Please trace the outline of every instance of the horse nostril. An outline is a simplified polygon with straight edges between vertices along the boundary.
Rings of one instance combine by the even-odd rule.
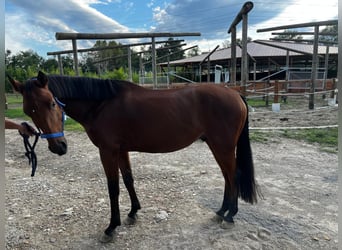
[[[61,141],[59,142],[61,150],[63,153],[61,154],[65,154],[67,151],[67,143],[63,141]]]

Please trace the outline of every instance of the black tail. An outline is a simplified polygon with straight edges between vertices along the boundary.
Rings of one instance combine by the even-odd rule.
[[[257,202],[257,186],[255,181],[254,172],[254,168],[252,156],[252,152],[250,144],[249,133],[249,129],[248,112],[247,110],[247,118],[245,122],[244,127],[238,141],[237,146],[236,153],[237,173],[237,186],[239,190],[239,195],[243,200],[252,204]],[[245,99],[242,97],[246,105],[248,110],[248,106]]]

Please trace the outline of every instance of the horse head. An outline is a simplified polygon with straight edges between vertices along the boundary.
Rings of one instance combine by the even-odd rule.
[[[47,139],[50,151],[61,156],[67,152],[67,143],[63,133],[64,121],[64,113],[62,105],[51,92],[48,87],[48,79],[46,75],[39,70],[38,77],[27,80],[25,83],[21,83],[9,76],[8,77],[15,91],[19,92],[23,97],[23,110],[32,120],[39,131],[42,131],[41,137]]]

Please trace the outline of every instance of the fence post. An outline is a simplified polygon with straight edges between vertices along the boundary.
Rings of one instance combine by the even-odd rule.
[[[279,83],[277,79],[274,84],[274,101],[272,102],[276,103],[279,103]]]
[[[266,93],[265,102],[266,107],[270,106],[269,105],[269,90],[268,89],[270,85],[270,80],[268,79],[265,84]]]

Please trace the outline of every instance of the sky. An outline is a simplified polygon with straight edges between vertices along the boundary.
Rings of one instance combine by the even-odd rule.
[[[102,33],[153,32],[200,32],[202,36],[190,37],[180,37],[187,45],[183,48],[198,45],[201,52],[210,51],[218,45],[222,46],[225,41],[230,40],[230,34],[227,33],[228,29],[243,5],[247,1],[233,0],[139,0],[134,1],[126,0],[36,0],[30,1],[22,0],[5,0],[5,49],[15,54],[21,51],[32,50],[44,58],[48,58],[46,53],[73,48],[70,41],[55,40],[56,32]],[[248,36],[254,40],[259,39],[267,39],[271,38],[271,33],[256,33],[257,29],[267,28],[291,24],[304,23],[315,21],[333,20],[338,18],[338,0],[255,0],[253,9],[248,13]],[[151,39],[140,40],[136,39],[121,39],[116,41],[125,44],[129,43],[150,42]],[[77,42],[78,48],[91,48],[95,41],[91,40]],[[241,22],[237,27],[237,38],[241,38]],[[161,38],[158,40],[166,40],[169,38]]]

